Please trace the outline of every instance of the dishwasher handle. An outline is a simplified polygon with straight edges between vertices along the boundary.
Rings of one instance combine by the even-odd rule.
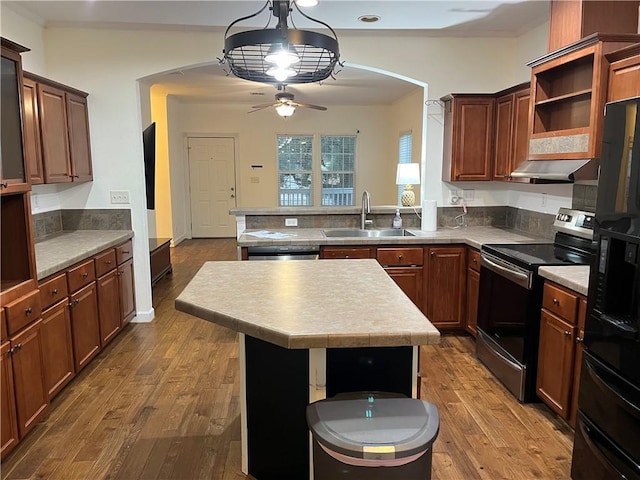
[[[481,267],[484,267],[528,290],[532,290],[533,277],[532,272],[530,272],[507,262],[485,252],[481,252]]]

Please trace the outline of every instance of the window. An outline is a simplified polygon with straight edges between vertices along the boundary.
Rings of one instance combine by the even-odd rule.
[[[278,156],[279,206],[310,206],[314,205],[331,206],[343,206],[354,205],[354,188],[356,136],[319,136],[319,142],[314,141],[318,137],[308,136],[277,135]],[[319,143],[320,149],[314,148]]]
[[[398,163],[410,163],[412,159],[412,133],[408,132],[400,135],[399,144],[399,152]],[[401,205],[401,197],[405,187],[404,185],[398,185],[397,196],[397,205]]]

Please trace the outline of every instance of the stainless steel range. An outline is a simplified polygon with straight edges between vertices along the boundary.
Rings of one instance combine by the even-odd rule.
[[[478,312],[478,335],[476,345],[478,357],[492,372],[521,402],[536,401],[535,388],[543,280],[538,273],[539,266],[588,264],[595,250],[593,239],[594,213],[561,208],[554,221],[555,239],[553,243],[509,244],[488,244],[482,246]]]

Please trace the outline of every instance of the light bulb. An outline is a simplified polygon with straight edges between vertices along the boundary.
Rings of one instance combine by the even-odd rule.
[[[295,107],[291,105],[287,104],[282,104],[275,107],[278,114],[279,115],[283,117],[287,117],[292,115],[295,111]]]
[[[312,7],[317,5],[318,4],[318,0],[296,0],[296,4],[301,7]]]
[[[294,70],[287,68],[283,68],[275,67],[267,70],[267,74],[274,77],[277,81],[282,82],[288,78],[297,74]]]
[[[270,47],[269,51],[265,57],[265,61],[275,65],[280,68],[287,68],[291,65],[300,61],[300,59],[294,47],[288,46],[284,46],[280,44],[275,44]]]

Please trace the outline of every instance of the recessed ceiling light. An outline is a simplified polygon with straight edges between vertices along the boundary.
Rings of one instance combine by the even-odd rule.
[[[312,7],[317,5],[318,4],[318,0],[296,0],[297,5],[303,7]]]
[[[358,16],[358,20],[364,23],[373,23],[378,22],[381,18],[380,16],[376,15],[363,15],[359,17]]]

